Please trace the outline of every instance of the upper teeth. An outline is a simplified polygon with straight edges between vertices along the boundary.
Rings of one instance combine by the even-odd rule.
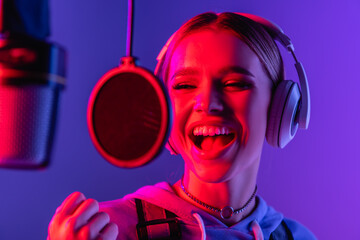
[[[199,126],[194,128],[193,133],[196,136],[213,136],[217,135],[226,134],[226,135],[230,133],[230,129],[229,129],[226,127],[205,126],[204,126]]]

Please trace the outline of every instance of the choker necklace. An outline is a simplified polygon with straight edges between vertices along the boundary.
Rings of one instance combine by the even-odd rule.
[[[244,211],[248,206],[254,198],[256,196],[257,188],[257,184],[253,193],[249,199],[245,204],[244,206],[240,208],[235,210],[230,206],[226,206],[223,208],[222,209],[211,206],[201,201],[188,192],[183,185],[183,180],[181,177],[181,183],[180,181],[181,187],[181,188],[186,195],[191,199],[202,206],[210,210],[215,212],[219,212],[222,219],[228,219],[234,214],[238,214]]]

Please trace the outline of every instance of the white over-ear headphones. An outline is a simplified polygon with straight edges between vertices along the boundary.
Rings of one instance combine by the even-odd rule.
[[[245,13],[235,13],[252,20],[262,25],[263,27],[273,39],[281,43],[292,55],[295,61],[295,67],[299,78],[300,88],[297,83],[291,80],[284,80],[279,82],[274,91],[269,111],[266,134],[266,138],[269,144],[275,147],[283,148],[293,139],[297,131],[298,127],[305,129],[308,128],[310,117],[310,94],[306,74],[302,64],[297,59],[294,52],[294,48],[289,37],[285,35],[280,27],[268,20],[258,16]],[[160,52],[157,58],[158,62],[155,71],[156,76],[164,63],[164,56],[175,34],[175,32],[167,42]],[[177,152],[171,138],[168,141],[169,148],[176,154]]]

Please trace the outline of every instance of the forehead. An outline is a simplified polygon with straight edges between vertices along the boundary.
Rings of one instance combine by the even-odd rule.
[[[222,30],[202,30],[191,34],[183,39],[178,45],[174,51],[170,61],[169,80],[171,80],[172,74],[180,69],[194,68],[202,72],[214,73],[215,74],[222,69],[231,66],[236,66],[247,69],[255,74],[263,69],[257,56],[243,40],[228,31]]]

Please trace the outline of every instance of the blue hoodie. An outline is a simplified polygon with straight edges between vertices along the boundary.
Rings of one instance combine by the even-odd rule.
[[[179,217],[182,234],[182,239],[194,239],[198,240],[206,238],[207,240],[218,239],[222,239],[265,240],[269,239],[270,235],[278,226],[283,219],[291,231],[295,240],[311,240],[316,239],[310,231],[296,221],[284,218],[282,214],[276,211],[271,207],[260,197],[256,198],[257,203],[256,208],[252,213],[240,222],[229,227],[213,216],[177,196],[170,186],[168,182],[162,182],[152,186],[146,186],[141,188],[134,193],[127,195],[121,199],[100,203],[100,211],[107,212],[110,216],[111,221],[117,224],[119,229],[119,235],[116,240],[125,239],[129,239],[133,240],[137,239],[136,230],[136,226],[138,220],[135,203],[135,198],[141,199],[175,213]]]

